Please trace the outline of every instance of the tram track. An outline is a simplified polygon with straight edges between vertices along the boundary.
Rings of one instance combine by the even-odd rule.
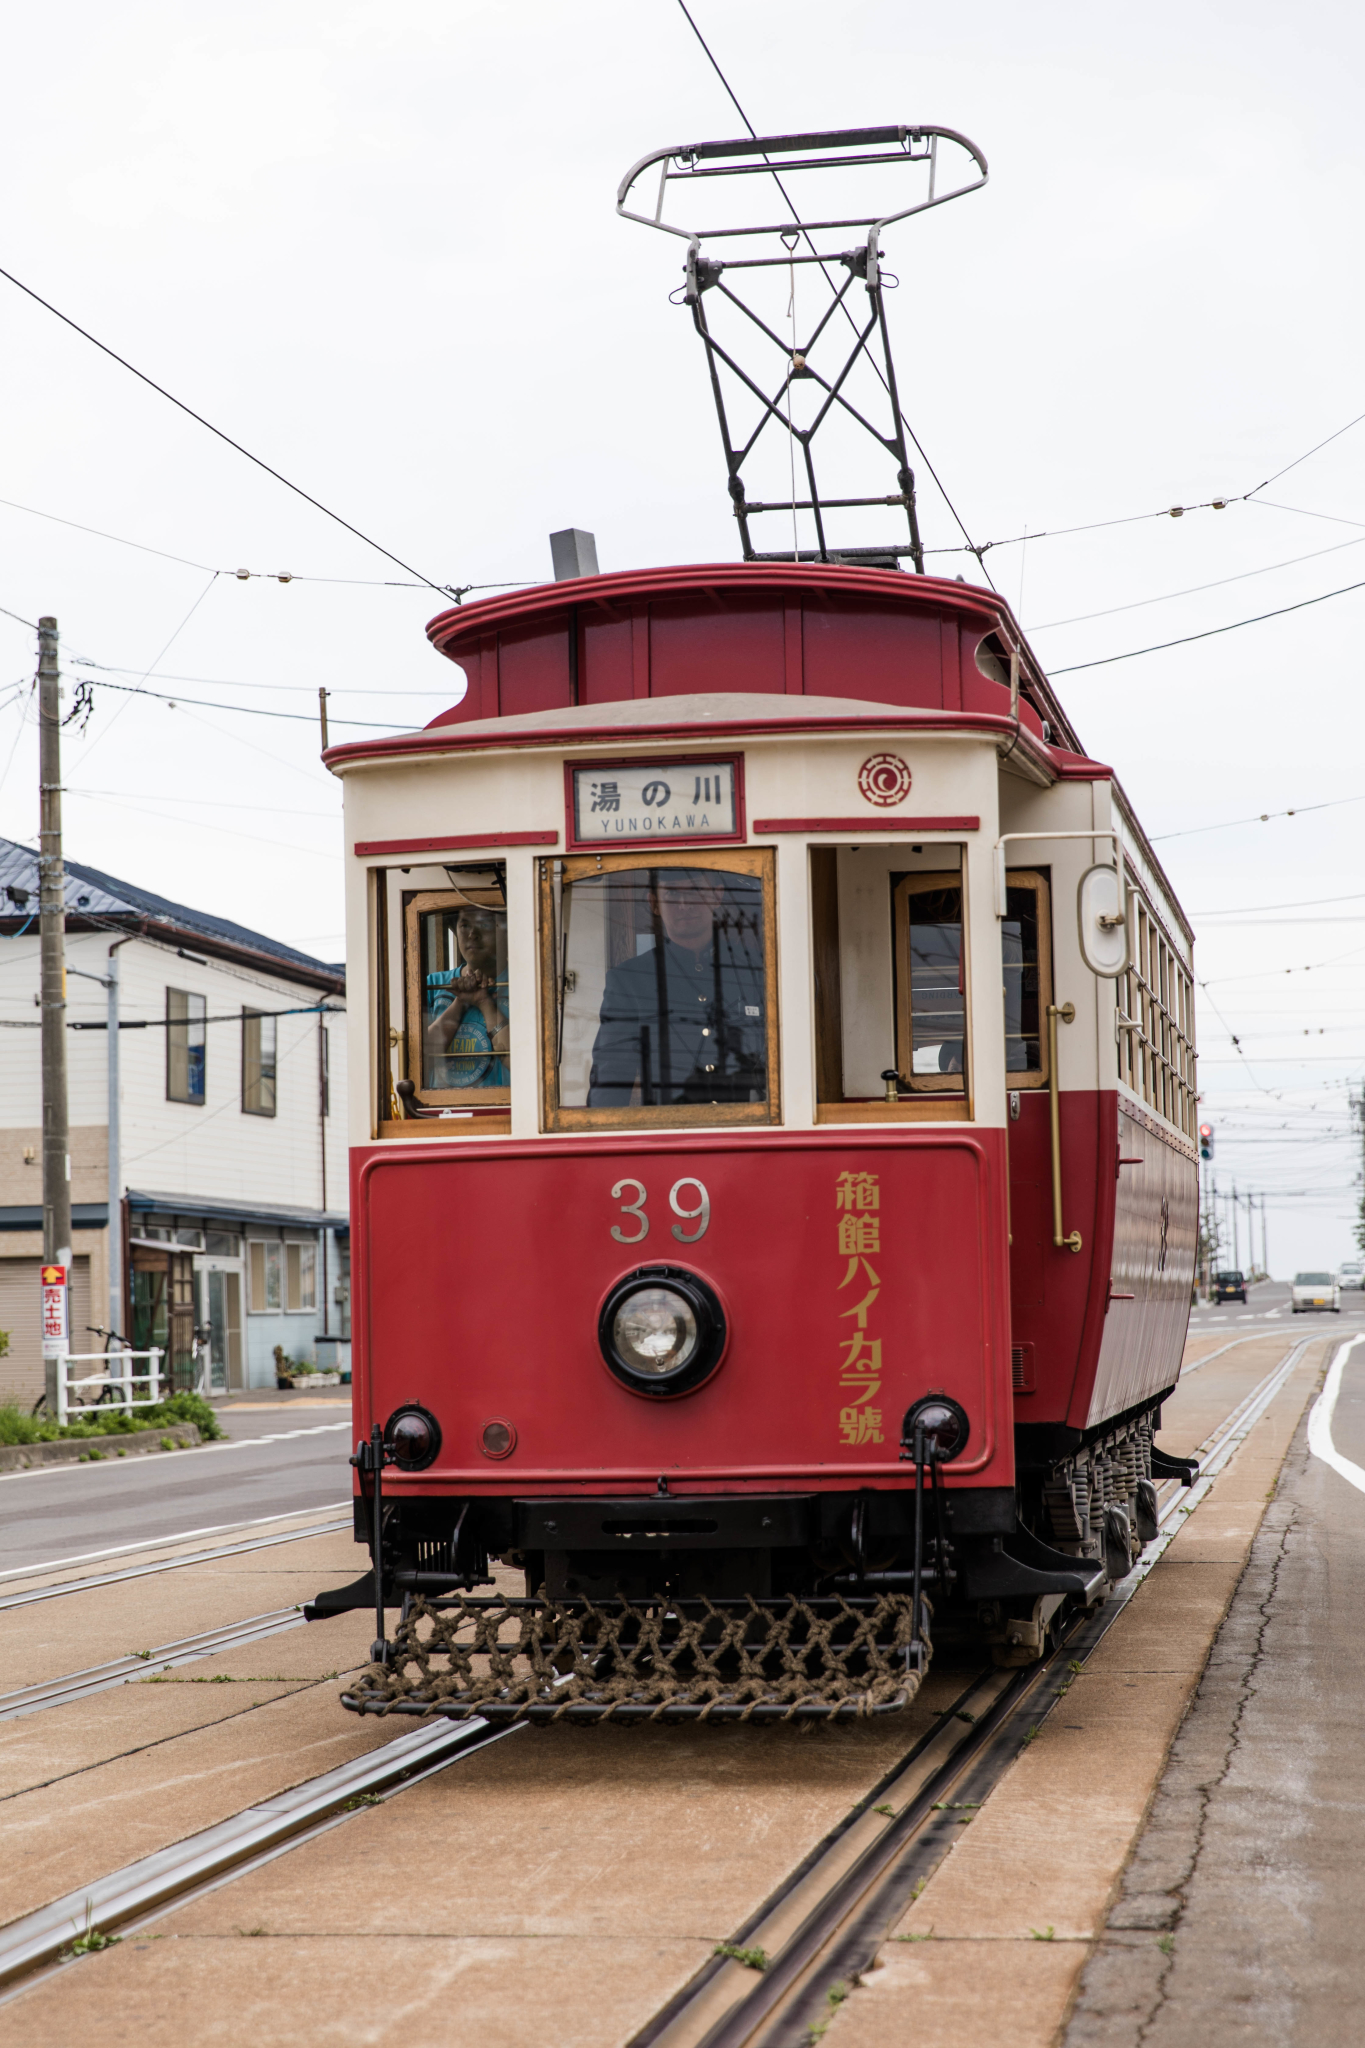
[[[635,2048],[801,2048],[813,2023],[826,2015],[829,1985],[853,1980],[869,1967],[894,1925],[952,1848],[962,1811],[977,1812],[1065,1691],[1052,1681],[1082,1668],[1253,1427],[1261,1419],[1313,1341],[1298,1341],[1199,1447],[1200,1474],[1191,1486],[1176,1486],[1159,1511],[1159,1533],[1096,1613],[1078,1617],[1048,1657],[1019,1671],[982,1670],[940,1721],[853,1811],[850,1822],[906,1799],[852,1861],[840,1851],[849,1823],[827,1837],[730,1938],[723,1948],[762,1952],[767,1960],[760,1973],[719,1952],[627,2045]],[[970,1701],[979,1709],[960,1735],[954,1726],[971,1713]]]
[[[200,1659],[236,1650],[306,1625],[300,1606],[295,1606],[250,1617],[245,1621],[180,1639],[53,1680],[0,1695],[0,1722],[21,1718],[55,1707],[71,1703],[130,1682],[137,1682]]]
[[[766,1967],[754,1973],[718,1951],[634,2037],[631,2048],[793,2048],[825,2010],[828,1985],[865,1971],[897,1919],[952,1846],[962,1810],[977,1811],[1062,1694],[1052,1684],[1065,1666],[1084,1664],[1316,1339],[1305,1337],[1237,1404],[1199,1448],[1200,1474],[1191,1486],[1176,1485],[1160,1509],[1158,1535],[1098,1612],[1079,1617],[1047,1659],[1022,1670],[981,1669],[937,1720],[782,1881],[724,1946],[765,1950]],[[64,1896],[0,1929],[0,1981],[6,2002],[56,1966],[89,1928],[122,1934],[260,1866],[350,1817],[520,1729],[476,1720],[424,1726]],[[0,1719],[17,1717],[302,1624],[297,1611],[285,1609],[161,1647],[150,1659],[126,1659],[0,1698]],[[351,1526],[337,1522],[44,1589],[50,1596]]]
[[[297,1529],[258,1537],[136,1565],[109,1572],[85,1576],[0,1597],[0,1612],[144,1578],[191,1566],[204,1564],[298,1541],[350,1530],[353,1524],[349,1515]],[[51,1567],[36,1567],[36,1574]],[[166,1538],[167,1547],[177,1539]]]

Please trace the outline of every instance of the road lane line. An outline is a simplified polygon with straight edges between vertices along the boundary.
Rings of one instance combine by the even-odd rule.
[[[1339,1452],[1335,1447],[1332,1436],[1332,1420],[1339,1395],[1346,1361],[1350,1354],[1365,1338],[1357,1336],[1339,1345],[1330,1365],[1323,1388],[1309,1415],[1307,1437],[1310,1453],[1328,1465],[1359,1491],[1365,1492],[1365,1469]]]

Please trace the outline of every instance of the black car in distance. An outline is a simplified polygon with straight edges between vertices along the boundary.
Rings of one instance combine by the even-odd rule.
[[[1237,1300],[1245,1305],[1247,1301],[1247,1290],[1245,1277],[1240,1271],[1230,1270],[1213,1274],[1210,1299],[1215,1302]]]

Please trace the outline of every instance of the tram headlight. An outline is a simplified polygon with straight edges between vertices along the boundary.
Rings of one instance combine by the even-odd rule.
[[[394,1411],[385,1426],[384,1441],[392,1461],[400,1471],[413,1472],[424,1470],[434,1463],[439,1454],[442,1440],[440,1427],[434,1415],[419,1404],[409,1403]]]
[[[614,1376],[634,1392],[657,1396],[681,1394],[701,1384],[717,1366],[726,1341],[726,1321],[720,1302],[708,1284],[684,1269],[663,1266],[638,1269],[611,1289],[599,1315],[598,1335],[604,1361]]]
[[[904,1450],[913,1458],[918,1430],[922,1428],[924,1453],[928,1462],[943,1463],[958,1458],[966,1448],[970,1433],[969,1418],[959,1403],[947,1396],[933,1395],[919,1400],[906,1413],[903,1424],[902,1443]]]

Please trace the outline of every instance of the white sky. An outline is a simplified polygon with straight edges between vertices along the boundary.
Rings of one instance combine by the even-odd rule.
[[[308,490],[439,583],[522,581],[549,575],[547,533],[569,523],[596,531],[602,568],[734,557],[736,545],[703,365],[686,313],[668,306],[681,247],[614,218],[617,179],[652,147],[739,132],[736,118],[674,0],[242,4],[226,14],[134,0],[113,12],[81,1],[8,16],[0,263]],[[1246,491],[1363,411],[1360,122],[1365,16],[1345,4],[1041,5],[699,0],[696,16],[759,131],[924,119],[967,131],[991,160],[988,189],[890,234],[893,335],[906,412],[976,540],[1111,519]],[[1360,695],[1362,592],[1222,637],[1057,679],[1089,750],[1117,769],[1159,846],[1200,934],[1203,1111],[1217,1126],[1217,1178],[1267,1192],[1273,1270],[1346,1257],[1356,1196],[1345,1087],[1361,1078],[1365,927]],[[421,590],[209,577],[212,568],[382,580],[402,573],[232,453],[0,279],[0,496],[204,564],[185,567],[0,506],[0,606],[59,617],[65,656],[205,683],[148,683],[225,703],[311,714],[326,683],[334,721],[425,722],[458,681],[421,630],[437,604]],[[341,954],[339,790],[317,763],[316,727],[99,693],[86,738],[67,737],[69,855],[334,958]],[[989,551],[985,563],[1054,670],[1206,629],[1365,578],[1365,424],[1247,504]],[[8,690],[32,675],[32,634],[0,616],[0,831],[21,840],[36,831],[36,735]],[[921,470],[927,544],[960,539]],[[1195,829],[1316,803],[1339,807],[1223,830]]]

